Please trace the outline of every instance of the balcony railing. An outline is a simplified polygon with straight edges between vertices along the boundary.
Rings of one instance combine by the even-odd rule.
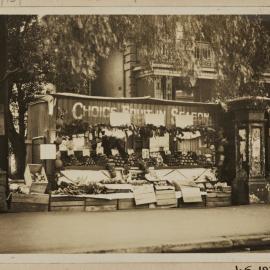
[[[215,68],[215,58],[214,53],[209,44],[204,42],[196,42],[195,46],[187,40],[177,40],[176,44],[177,48],[184,51],[188,54],[195,56],[195,64],[200,68]],[[156,54],[157,58],[155,63],[159,62],[161,64],[169,64],[173,65],[175,62],[173,55],[169,48],[172,48],[169,43],[167,44],[163,40],[163,44],[157,50],[153,52],[153,57],[154,59]],[[137,56],[138,64],[143,65],[145,64],[145,56],[142,49],[137,48]],[[184,62],[183,65],[187,65]]]

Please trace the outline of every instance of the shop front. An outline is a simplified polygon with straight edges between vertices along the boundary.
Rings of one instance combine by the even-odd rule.
[[[197,207],[207,207],[228,206],[232,203],[230,182],[222,174],[226,160],[230,159],[225,154],[229,144],[223,122],[225,113],[219,104],[157,100],[150,98],[109,98],[93,97],[71,94],[60,93],[53,95],[42,96],[28,107],[27,162],[24,187],[13,186],[13,211],[31,196],[33,201],[41,200],[38,208],[53,211],[82,211],[115,210],[138,208]]]

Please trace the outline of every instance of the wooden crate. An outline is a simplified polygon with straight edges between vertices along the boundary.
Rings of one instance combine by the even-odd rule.
[[[45,193],[46,189],[48,185],[48,180],[46,175],[45,170],[41,164],[27,164],[24,175],[26,185],[30,187],[30,193]],[[46,181],[42,182],[33,182],[33,180],[31,174],[32,172],[32,174],[39,173],[44,177]]]
[[[207,197],[206,204],[207,207],[223,207],[232,205],[231,198],[231,193],[223,192],[217,192],[217,193],[216,197]]]
[[[73,196],[58,196],[52,195],[50,199],[50,205],[49,210],[52,211],[76,211],[80,212],[85,210],[85,198]]]
[[[123,199],[118,199],[118,204],[117,209],[120,210],[135,209],[136,205],[135,204],[135,199],[133,198],[127,198]]]
[[[11,202],[11,206],[10,211],[13,212],[41,212],[48,211],[49,205],[49,195],[47,194],[23,194],[13,193],[12,195]]]
[[[112,211],[117,210],[117,199],[110,200],[106,199],[92,198],[86,198],[85,203],[85,211],[89,212],[96,211]]]
[[[175,190],[156,190],[156,198],[157,200],[156,205],[159,206],[176,207],[177,207],[177,200]]]

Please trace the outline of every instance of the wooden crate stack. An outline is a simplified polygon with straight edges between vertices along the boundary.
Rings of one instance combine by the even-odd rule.
[[[49,205],[49,195],[47,194],[27,194],[13,193],[12,195],[11,202],[11,206],[10,211],[13,212],[44,212],[48,211]]]
[[[125,210],[134,209],[136,208],[135,199],[133,198],[126,198],[122,199],[118,199],[118,204],[117,209],[120,210]]]
[[[177,207],[177,200],[175,190],[163,189],[165,190],[156,190],[156,197],[157,201],[156,206],[158,208],[170,208]]]
[[[91,198],[86,198],[85,203],[85,211],[89,212],[102,211],[112,211],[117,210],[117,199],[113,199],[111,200],[107,199]]]
[[[80,212],[85,210],[85,198],[81,197],[71,196],[66,196],[52,195],[50,199],[50,211],[75,211]]]
[[[232,205],[231,199],[232,201],[231,194],[231,189],[229,186],[228,188],[221,190],[223,191],[209,192],[207,195],[206,206],[209,207],[223,207]]]

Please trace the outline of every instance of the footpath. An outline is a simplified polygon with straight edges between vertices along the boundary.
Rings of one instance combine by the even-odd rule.
[[[90,253],[167,253],[190,252],[207,252],[229,250],[245,247],[262,246],[270,246],[270,204],[266,205],[253,205],[200,209],[142,209],[125,211],[89,213],[83,212],[13,213],[0,214],[0,253]]]

